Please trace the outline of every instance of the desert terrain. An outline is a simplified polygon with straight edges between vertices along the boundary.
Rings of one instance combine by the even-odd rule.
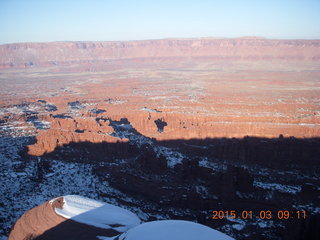
[[[3,236],[8,236],[12,226],[25,211],[55,197],[71,194],[79,194],[123,207],[137,214],[142,221],[169,219],[181,219],[193,221],[209,226],[238,239],[304,239],[311,236],[319,236],[320,172],[320,40],[276,40],[253,37],[232,39],[172,39],[122,42],[75,42],[21,43],[0,45],[0,164],[2,171],[0,175],[1,210],[3,214],[0,221]],[[249,219],[211,219],[214,210],[256,211],[269,210],[274,213],[272,220],[256,217]],[[286,220],[275,217],[278,210],[306,211],[308,218],[301,218],[294,215]]]

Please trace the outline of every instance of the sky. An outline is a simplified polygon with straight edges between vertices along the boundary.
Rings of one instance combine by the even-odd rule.
[[[177,38],[225,37],[230,38],[249,36],[283,39],[320,39],[320,0],[177,0],[27,0],[0,0],[0,44],[19,42],[83,41],[118,41],[152,39]]]

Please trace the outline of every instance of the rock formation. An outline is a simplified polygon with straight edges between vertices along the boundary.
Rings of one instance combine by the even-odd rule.
[[[210,58],[217,61],[226,59],[228,60],[265,61],[282,60],[301,61],[308,62],[319,61],[320,57],[319,50],[320,45],[318,40],[281,40],[259,39],[246,38],[232,39],[207,39],[172,39],[141,41],[119,42],[65,42],[43,43],[27,43],[7,44],[0,46],[0,64],[1,68],[28,68],[38,66],[53,66],[74,63],[87,65],[93,62],[97,64],[116,59],[147,58],[190,57],[201,57]]]
[[[14,225],[9,236],[9,240],[14,240],[53,239],[99,239],[96,237],[101,236],[110,237],[115,236],[135,226],[140,223],[139,217],[129,211],[112,205],[106,204],[82,197],[73,195],[74,196],[68,195],[70,196],[60,197],[46,202],[26,212]]]
[[[139,225],[140,221],[138,217],[130,211],[111,205],[104,205],[99,202],[83,197],[73,195],[71,196],[60,197],[47,202],[28,211],[16,222],[9,236],[9,240],[30,240],[83,239],[89,240],[98,239],[126,239],[130,240],[143,239],[164,239],[181,240],[179,239],[196,240],[201,235],[203,239],[232,240],[232,238],[218,231],[212,229],[203,225],[187,221],[179,221],[175,220],[167,221],[156,221]]]
[[[302,237],[316,235],[317,217],[298,223],[273,219],[272,223],[255,219],[237,223],[226,220],[217,223],[208,218],[210,210],[237,210],[250,209],[254,211],[288,209],[293,211],[306,209],[315,215],[318,211],[319,199],[319,186],[320,86],[320,40],[280,40],[257,38],[209,39],[174,39],[121,42],[69,42],[5,44],[0,46],[0,132],[4,172],[0,177],[2,181],[0,188],[12,198],[26,185],[31,188],[44,199],[51,198],[40,191],[49,184],[51,191],[55,190],[56,180],[69,191],[78,193],[83,186],[87,187],[89,196],[112,199],[125,206],[139,207],[148,221],[166,218],[178,218],[189,219],[231,233],[239,239],[258,238],[263,233],[273,239],[291,239],[300,232]],[[16,223],[10,238],[34,237],[41,239],[49,239],[43,229],[25,228],[28,224],[28,216],[48,214],[48,223],[56,225],[55,230],[77,227],[81,224],[57,215],[53,204],[49,202],[27,213]],[[95,184],[79,181],[75,187],[69,188],[69,182],[80,173],[87,179],[94,180]],[[5,200],[0,202],[0,207],[20,211],[21,198],[12,209]],[[10,216],[10,221],[0,219],[6,223],[3,234],[7,234],[14,217]],[[64,167],[73,173],[65,184]],[[291,225],[293,230],[287,235],[282,235]],[[21,229],[22,236],[16,234],[17,227]]]

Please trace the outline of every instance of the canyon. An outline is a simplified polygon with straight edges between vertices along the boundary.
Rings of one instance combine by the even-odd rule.
[[[85,196],[106,202],[110,201],[134,212],[143,220],[177,219],[192,220],[219,230],[237,239],[255,238],[260,239],[303,239],[307,236],[318,236],[320,192],[319,185],[320,166],[318,158],[320,151],[320,40],[280,40],[251,37],[232,39],[172,39],[118,42],[76,42],[20,43],[0,45],[0,108],[1,164],[3,169],[1,191],[5,197],[0,205],[6,214],[1,221],[4,230],[0,234],[7,235],[12,225],[23,212],[54,197],[77,193],[83,188]],[[254,211],[306,210],[309,217],[305,219],[294,218],[285,221],[275,218],[269,221],[260,218],[212,221],[212,210],[232,210],[241,211],[250,209]],[[24,193],[23,186],[27,183],[34,188],[33,193]],[[10,199],[14,196],[20,206],[10,206]],[[38,199],[28,206],[26,197]],[[63,187],[55,189],[56,181]],[[73,175],[68,174],[62,169],[68,169]]]

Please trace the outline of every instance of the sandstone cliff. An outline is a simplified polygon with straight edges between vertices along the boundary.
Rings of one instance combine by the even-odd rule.
[[[267,61],[280,60],[303,61],[320,61],[320,40],[276,40],[256,38],[222,39],[172,39],[122,42],[63,42],[41,43],[26,43],[6,44],[0,46],[0,68],[21,68],[39,66],[52,66],[79,63],[86,63],[84,64],[103,62],[116,59],[145,58],[188,57],[208,57],[217,60],[227,59],[228,60],[240,60],[257,61],[262,60]]]

